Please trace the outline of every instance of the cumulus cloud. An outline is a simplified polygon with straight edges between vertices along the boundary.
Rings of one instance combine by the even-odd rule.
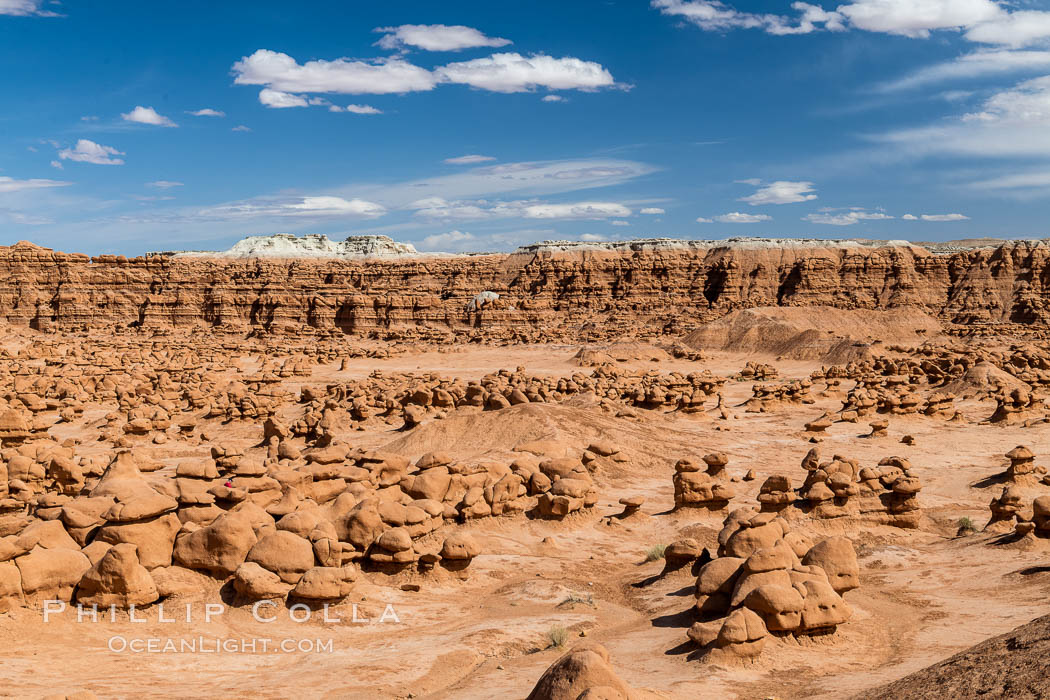
[[[820,7],[803,2],[796,2],[791,5],[798,13],[798,17],[789,17],[773,14],[758,14],[739,11],[717,0],[652,0],[651,6],[666,15],[679,17],[707,31],[725,31],[733,29],[761,29],[771,34],[781,35],[810,33],[822,27],[828,30],[837,31],[844,29],[842,13],[829,12]]]
[[[193,116],[204,117],[204,116],[211,117],[224,117],[226,116],[225,112],[209,108],[204,108],[196,111],[188,111],[187,113]]]
[[[852,26],[869,31],[896,34],[917,38],[929,37],[930,30],[957,29],[996,19],[1003,14],[1002,8],[991,0],[860,0],[851,4],[839,6],[838,12],[848,18]]]
[[[0,0],[0,15],[23,16],[58,17],[57,13],[42,9],[43,0]]]
[[[601,242],[607,240],[605,236],[599,234],[589,233],[585,233],[580,236],[580,240],[587,242]]]
[[[704,217],[697,217],[695,221],[698,223],[713,223],[713,219]]]
[[[549,94],[540,99],[543,102],[551,103],[558,102],[562,102],[566,101],[564,97],[554,94]]]
[[[612,74],[600,64],[571,57],[557,58],[541,54],[526,57],[516,53],[497,53],[488,57],[450,64],[437,68],[435,72],[444,81],[502,93],[524,92],[539,88],[558,90],[579,89],[584,91],[616,86]]]
[[[466,155],[444,159],[443,163],[460,165],[477,164],[486,162],[495,161],[495,157],[476,154],[469,154]]]
[[[166,127],[177,127],[178,125],[169,118],[159,114],[151,107],[137,106],[128,113],[120,114],[125,121],[150,125]]]
[[[475,237],[469,233],[457,230],[453,230],[446,233],[429,235],[422,240],[420,247],[424,250],[439,250],[451,248],[460,249],[466,243],[470,241],[474,241]]]
[[[432,90],[437,83],[437,78],[429,71],[399,58],[388,58],[365,61],[342,58],[331,61],[323,60],[309,61],[301,65],[287,54],[261,49],[237,62],[232,67],[236,85],[263,85],[278,91],[294,93],[381,94],[403,93]]]
[[[1014,47],[1027,46],[1050,37],[1050,13],[1039,11],[1017,11],[1008,14],[1004,13],[990,21],[979,24],[967,31],[966,38],[975,42],[1003,45]]]
[[[460,25],[403,25],[395,27],[380,27],[372,31],[384,34],[375,45],[391,50],[399,50],[411,47],[429,51],[457,51],[470,48],[491,47],[501,47],[511,44],[511,40],[495,37],[489,37],[477,29]]]
[[[834,213],[836,210],[825,210],[802,217],[803,221],[819,224],[841,226],[850,226],[866,220],[884,220],[891,219],[895,217],[879,212],[871,212],[861,209],[852,209],[842,213]]]
[[[614,220],[609,223],[614,226],[625,227],[631,225],[629,221],[623,220]]]
[[[369,115],[382,114],[382,111],[370,105],[349,104],[345,106],[333,105],[329,105],[329,111],[334,112],[343,112],[356,114]]]
[[[236,62],[232,68],[235,84],[265,86],[259,100],[268,106],[292,107],[323,103],[305,99],[302,94],[315,93],[356,94],[383,94],[429,91],[441,83],[468,85],[475,88],[504,93],[526,92],[537,89],[590,91],[618,86],[610,72],[598,63],[572,57],[556,58],[541,54],[526,56],[516,53],[498,53],[487,57],[440,66],[431,71],[408,62],[401,57],[382,58],[369,61],[342,58],[331,61],[315,60],[300,64],[289,55],[265,49],[260,49]]]
[[[775,181],[760,188],[752,195],[741,198],[737,201],[743,201],[748,203],[752,206],[788,204],[814,200],[818,198],[814,191],[812,181]]]
[[[833,11],[805,2],[794,2],[791,6],[797,15],[761,14],[740,11],[718,0],[651,0],[651,6],[663,14],[681,18],[706,31],[727,31],[735,29],[758,29],[771,34],[804,34],[820,30],[839,31],[849,28],[916,38],[928,38],[933,31],[964,31],[966,39],[975,42],[1014,47],[1028,46],[1050,38],[1050,12],[1035,10],[1011,10],[1012,3],[993,0],[860,0],[838,5]]]
[[[253,130],[245,125],[237,125],[230,130],[236,132],[250,132]]]
[[[658,215],[665,214],[665,210],[661,208],[655,207],[648,207],[640,209],[640,214],[653,215]]]
[[[772,220],[772,216],[761,214],[751,214],[736,212],[731,212],[715,217],[715,220],[722,223],[758,223]]]
[[[46,179],[34,179],[18,180],[8,176],[0,176],[0,193],[6,193],[37,189],[61,187],[73,184],[69,182]]]
[[[259,92],[259,102],[267,107],[279,109],[286,108],[307,107],[309,103],[304,97],[297,95],[267,88],[265,88]]]
[[[79,139],[74,147],[60,150],[58,154],[60,159],[103,165],[123,165],[125,160],[114,157],[126,154],[114,148],[102,145],[86,139]]]
[[[176,181],[159,180],[152,182],[146,183],[146,186],[161,189],[167,189],[184,186],[184,183]]]

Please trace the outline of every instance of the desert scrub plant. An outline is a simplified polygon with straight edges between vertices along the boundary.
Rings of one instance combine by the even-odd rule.
[[[549,647],[559,648],[563,648],[568,638],[568,631],[564,626],[554,625],[549,628],[546,634],[549,642]]]
[[[961,517],[957,522],[957,535],[963,535],[976,532],[976,528],[971,518],[967,517]]]
[[[661,545],[655,545],[646,550],[646,562],[656,561],[664,558],[667,545],[659,544]]]
[[[578,604],[587,605],[591,607],[597,607],[594,602],[593,594],[585,594],[574,592],[570,592],[570,594],[560,603],[558,607],[573,607]]]

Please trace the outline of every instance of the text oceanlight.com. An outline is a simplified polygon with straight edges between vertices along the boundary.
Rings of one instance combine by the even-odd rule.
[[[180,653],[268,654],[273,653],[293,654],[298,653],[334,653],[333,639],[303,639],[237,638],[215,638],[202,636],[191,638],[130,638],[118,635],[110,638],[107,643],[109,651],[120,654],[127,653],[137,654]]]

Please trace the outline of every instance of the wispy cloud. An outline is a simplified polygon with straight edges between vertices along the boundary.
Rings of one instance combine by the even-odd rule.
[[[477,29],[460,25],[402,25],[394,27],[379,27],[372,31],[385,34],[375,44],[382,48],[392,50],[401,50],[413,48],[429,51],[457,51],[470,48],[493,47],[501,47],[511,44],[511,40],[495,37],[489,37]]]
[[[763,214],[752,214],[737,212],[732,212],[714,217],[714,220],[722,223],[732,223],[736,224],[740,223],[744,224],[765,222],[773,220],[771,216]]]

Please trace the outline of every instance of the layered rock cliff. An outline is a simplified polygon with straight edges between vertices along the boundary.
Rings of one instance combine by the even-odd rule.
[[[738,308],[779,305],[879,309],[913,307],[956,324],[1020,323],[1043,326],[1050,324],[1050,247],[1044,242],[1017,242],[940,254],[910,244],[868,245],[806,241],[787,242],[749,241],[668,245],[622,244],[618,246],[536,245],[507,254],[349,259],[153,255],[133,258],[62,253],[24,243],[0,248],[0,321],[44,330],[139,329],[212,329],[219,332],[340,333],[386,337],[447,337],[450,332],[491,339],[568,340],[597,339],[623,334],[650,335],[684,332]]]

